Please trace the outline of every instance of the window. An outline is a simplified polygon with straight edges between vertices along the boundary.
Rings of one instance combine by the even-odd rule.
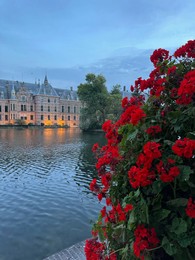
[[[48,120],[50,120],[50,115],[48,115]]]
[[[24,111],[27,111],[26,106],[25,104],[24,107]]]
[[[11,105],[11,112],[12,110],[12,103]]]
[[[30,120],[33,120],[33,115],[30,115]]]
[[[21,105],[21,111],[24,111],[24,107],[25,106]]]
[[[30,110],[32,113],[33,109],[33,105],[30,106]]]
[[[48,103],[50,103],[50,99],[48,97]]]
[[[26,97],[24,96],[22,96],[22,101],[25,102],[26,101]]]
[[[50,112],[50,106],[48,106],[48,112]]]
[[[64,112],[64,106],[62,106],[62,112]]]
[[[54,118],[54,120],[57,120],[57,115],[55,115]]]
[[[57,112],[57,109],[55,105],[54,111]]]
[[[42,114],[41,116],[41,120],[44,120],[44,116]]]
[[[13,111],[15,111],[15,104],[13,104]]]
[[[74,113],[76,113],[76,107],[74,105]]]
[[[13,118],[15,121],[16,117],[15,114],[13,114]]]
[[[54,99],[54,103],[56,103],[56,99]]]
[[[2,119],[2,117],[0,113],[0,122]]]
[[[1,104],[0,107],[0,112],[2,112],[1,108]]]
[[[5,121],[8,121],[8,115],[5,115]]]
[[[5,112],[8,112],[8,107],[9,106],[5,105]]]
[[[74,116],[74,120],[76,120],[76,116]]]
[[[68,121],[70,121],[70,116],[68,116]]]
[[[41,105],[41,111],[43,111],[43,105]]]
[[[68,113],[70,113],[70,106],[68,106]]]
[[[64,120],[64,116],[62,116],[62,120]]]

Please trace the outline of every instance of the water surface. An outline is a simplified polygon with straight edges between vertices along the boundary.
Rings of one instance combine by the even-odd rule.
[[[89,187],[90,180],[96,176],[95,165],[95,160],[91,150],[93,144],[98,141],[102,145],[104,141],[103,134],[99,133],[84,134],[78,129],[0,129],[0,260],[39,260],[58,251],[70,246],[90,236],[91,221],[95,221],[101,206],[90,192]]]

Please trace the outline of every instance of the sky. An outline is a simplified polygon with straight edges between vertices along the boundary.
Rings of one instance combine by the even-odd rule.
[[[156,48],[165,48],[172,52],[189,40],[195,39],[195,0],[177,1],[163,0],[0,0],[0,79],[7,79],[28,82],[43,81],[46,73],[52,87],[68,88],[72,85],[75,90],[79,84],[85,82],[86,73],[102,74],[106,77],[108,90],[117,84],[129,87],[139,77],[147,78],[152,68],[150,56]]]

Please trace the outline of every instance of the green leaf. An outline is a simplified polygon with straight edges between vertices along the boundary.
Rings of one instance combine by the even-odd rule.
[[[154,181],[152,185],[152,187],[154,194],[156,194],[160,193],[163,187],[163,185],[162,181],[158,180],[156,181]]]
[[[132,210],[130,214],[127,226],[129,230],[132,230],[132,228],[134,224],[136,221],[136,216],[134,210]]]
[[[190,132],[187,134],[187,138],[189,138],[195,140],[195,132]]]
[[[159,222],[164,219],[169,215],[171,211],[166,209],[161,209],[159,210],[155,212],[154,211],[153,217],[155,220],[155,221]]]
[[[177,249],[175,245],[168,240],[166,236],[165,236],[162,241],[162,245],[167,254],[172,256],[173,255],[177,253]]]
[[[178,199],[174,199],[167,202],[167,205],[170,206],[175,207],[186,206],[188,201],[187,199],[183,198],[176,198]]]
[[[172,225],[170,231],[178,235],[186,232],[187,230],[187,225],[186,221],[182,220],[184,219],[178,218],[174,218],[172,222]]]
[[[184,248],[188,246],[192,243],[192,238],[188,235],[190,234],[183,234],[183,236],[179,239],[177,240],[180,245],[180,246]]]
[[[179,180],[182,181],[188,181],[190,177],[190,174],[194,172],[193,171],[189,166],[179,166],[181,172],[179,176]]]
[[[138,129],[135,130],[135,131],[128,135],[127,140],[129,141],[135,139],[136,135],[137,137]]]

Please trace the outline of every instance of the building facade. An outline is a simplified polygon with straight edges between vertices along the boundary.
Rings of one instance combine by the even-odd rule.
[[[50,85],[48,81],[47,76],[45,76],[44,84],[36,83],[35,84],[29,83],[24,83],[16,81],[0,80],[0,125],[6,125],[17,124],[25,121],[26,124],[37,125],[47,125],[45,126],[54,125],[64,126],[66,125],[72,127],[78,127],[79,125],[81,103],[79,100],[76,92],[72,88],[68,89],[64,89],[54,88]]]

